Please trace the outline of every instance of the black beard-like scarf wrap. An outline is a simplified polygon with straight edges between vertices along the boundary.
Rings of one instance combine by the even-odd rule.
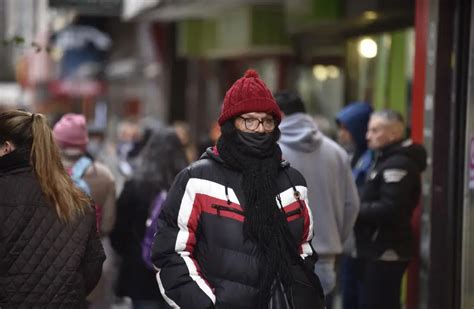
[[[221,127],[222,134],[217,143],[217,148],[220,156],[228,166],[242,173],[242,186],[245,199],[244,237],[257,245],[259,268],[259,301],[258,308],[268,308],[272,287],[278,278],[287,292],[289,291],[293,282],[289,265],[298,263],[299,256],[296,242],[289,229],[286,216],[279,208],[276,201],[278,190],[276,181],[281,161],[281,151],[277,143],[280,133],[277,127],[272,133],[274,141],[265,149],[254,149],[244,144],[238,136],[238,131],[230,120]],[[291,297],[291,293],[287,293],[287,297]]]

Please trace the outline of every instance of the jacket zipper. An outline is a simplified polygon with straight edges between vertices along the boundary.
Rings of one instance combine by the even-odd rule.
[[[244,212],[240,210],[230,207],[220,205],[216,204],[212,204],[211,207],[217,210],[217,211],[218,216],[220,216],[220,212],[223,211],[228,211],[244,216]]]
[[[223,211],[227,211],[231,212],[244,216],[244,212],[240,210],[234,208],[216,204],[212,204],[211,207],[217,210],[217,213],[219,217],[222,210]],[[298,214],[301,214],[302,212],[301,208],[298,208],[294,210],[289,212],[285,212],[285,214],[287,218]]]

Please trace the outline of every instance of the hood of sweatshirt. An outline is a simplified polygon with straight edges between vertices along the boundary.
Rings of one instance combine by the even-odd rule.
[[[344,125],[351,134],[358,149],[358,151],[363,152],[367,149],[366,135],[368,123],[372,112],[372,108],[369,104],[361,102],[356,102],[348,105],[339,112],[336,117],[336,122]]]
[[[320,146],[323,137],[312,117],[304,113],[293,113],[295,114],[285,116],[279,126],[281,132],[281,136],[279,140],[279,143],[293,149],[304,152],[312,152]]]

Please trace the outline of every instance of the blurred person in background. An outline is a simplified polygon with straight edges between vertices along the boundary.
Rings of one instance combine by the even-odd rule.
[[[333,120],[332,119],[330,120],[329,118],[322,115],[312,115],[312,117],[317,126],[319,131],[327,137],[333,140],[337,140],[337,130],[335,124],[333,124]]]
[[[189,125],[186,122],[182,121],[174,121],[173,125],[180,140],[185,150],[186,156],[189,164],[195,161],[198,157],[197,149],[195,145],[192,141],[192,137],[191,137]]]
[[[207,148],[215,146],[217,141],[220,136],[221,132],[220,131],[220,127],[217,121],[213,122],[209,130],[207,135],[201,141],[199,147],[198,154],[201,155],[205,153],[207,149]]]
[[[87,184],[90,191],[90,195],[98,211],[97,219],[99,232],[106,254],[107,258],[104,264],[103,274],[99,283],[94,291],[88,298],[91,304],[91,308],[109,308],[113,302],[112,285],[115,270],[113,252],[111,249],[108,236],[112,229],[115,222],[116,212],[116,204],[115,183],[113,175],[105,165],[99,162],[93,160],[88,156],[86,151],[89,140],[86,121],[84,115],[71,113],[63,116],[55,125],[53,129],[53,136],[60,149],[61,161],[66,170],[72,171],[79,162],[87,162],[83,173],[82,178]]]
[[[133,172],[133,168],[129,161],[129,156],[135,147],[136,143],[138,143],[142,137],[140,134],[140,130],[137,123],[129,120],[124,120],[119,123],[117,130],[118,134],[117,139],[117,153],[119,161],[119,170],[125,177],[125,179],[131,176]]]
[[[414,236],[411,226],[411,219],[413,211],[419,202],[421,191],[421,174],[426,167],[427,156],[424,147],[405,138],[405,125],[404,120],[400,113],[388,109],[372,113],[366,134],[369,148],[375,151],[375,159],[361,192],[361,206],[355,229],[358,268],[356,272],[358,281],[362,283],[363,289],[359,299],[359,308],[376,308],[401,309],[400,294],[402,277],[413,253]]]
[[[368,122],[373,110],[371,106],[367,103],[359,102],[355,102],[348,105],[339,112],[336,117],[336,121],[338,128],[337,135],[337,139],[339,143],[348,153],[351,159],[351,165],[353,169],[353,173],[356,183],[358,186],[362,185],[365,181],[367,171],[369,168],[373,158],[373,152],[368,148],[365,135],[367,131]]]
[[[219,121],[222,133],[215,148],[208,149],[205,155],[178,174],[169,192],[158,221],[158,229],[153,246],[152,262],[158,271],[157,278],[160,291],[168,304],[175,308],[266,308],[320,309],[324,307],[324,295],[317,275],[313,272],[316,255],[310,244],[313,234],[313,219],[308,203],[306,183],[302,175],[282,160],[281,151],[277,143],[280,133],[278,128],[281,118],[280,110],[268,88],[255,71],[249,70],[226,93]]]
[[[140,155],[142,151],[147,144],[149,139],[153,133],[162,129],[165,128],[164,124],[159,120],[148,116],[143,118],[138,121],[138,125],[139,133],[136,138],[135,138],[131,149],[127,155],[127,162],[131,165],[132,172],[131,176],[141,163],[140,164],[141,159]]]
[[[353,102],[342,109],[336,116],[336,122],[338,129],[337,135],[339,144],[346,150],[351,158],[352,173],[360,196],[360,194],[373,160],[373,151],[367,148],[366,134],[369,120],[373,110],[371,106],[367,103],[361,102]],[[355,242],[355,238],[352,232],[349,238],[344,245],[344,254],[341,260],[341,269],[340,273],[342,284],[343,309],[347,309],[358,308],[359,299],[363,288],[355,273],[357,266]]]
[[[285,160],[289,161],[292,166],[302,173],[307,182],[308,190],[308,197],[311,202],[312,213],[317,214],[314,219],[315,236],[311,243],[320,257],[315,266],[315,271],[321,281],[326,297],[326,305],[328,309],[332,307],[332,293],[336,285],[336,257],[343,252],[343,245],[351,233],[359,210],[359,199],[356,187],[352,176],[349,158],[344,149],[323,134],[318,128],[311,116],[307,114],[303,101],[294,91],[280,91],[275,94],[275,98],[283,114],[283,118],[279,127],[281,132],[279,143]]]
[[[104,142],[98,156],[94,156],[94,152],[93,150],[96,146],[98,139],[93,136],[89,136],[89,144],[93,144],[91,148],[92,152],[91,154],[96,160],[106,165],[113,175],[115,180],[115,188],[116,198],[119,196],[125,182],[133,174],[133,165],[129,158],[130,153],[141,138],[139,127],[133,120],[121,120],[117,126],[116,135],[112,138],[108,137],[104,135]]]
[[[96,285],[101,275],[103,262],[105,257],[96,229],[96,218],[90,199],[74,184],[62,165],[59,153],[46,119],[42,114],[33,114],[21,111],[6,111],[0,113],[0,234],[1,262],[0,275],[0,308],[86,308],[86,297]]]
[[[86,148],[86,152],[95,160],[102,161],[104,160],[104,148],[106,144],[106,139],[105,128],[98,127],[93,125],[88,127],[88,133],[89,141]]]
[[[173,129],[169,128],[165,128],[152,132],[147,143],[138,156],[140,163],[131,178],[126,183],[118,201],[117,223],[111,235],[112,245],[121,258],[117,287],[117,295],[122,296],[127,296],[131,298],[135,309],[152,308],[168,308],[162,297],[156,284],[155,271],[147,267],[142,257],[142,243],[144,238],[147,223],[153,202],[162,191],[168,191],[175,176],[188,164],[181,143]]]

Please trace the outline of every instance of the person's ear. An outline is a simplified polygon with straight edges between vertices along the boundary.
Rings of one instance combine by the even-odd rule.
[[[15,148],[13,144],[14,143],[12,143],[8,141],[6,141],[3,146],[4,146],[2,150],[2,155],[6,155],[6,154],[10,153],[15,150]]]

